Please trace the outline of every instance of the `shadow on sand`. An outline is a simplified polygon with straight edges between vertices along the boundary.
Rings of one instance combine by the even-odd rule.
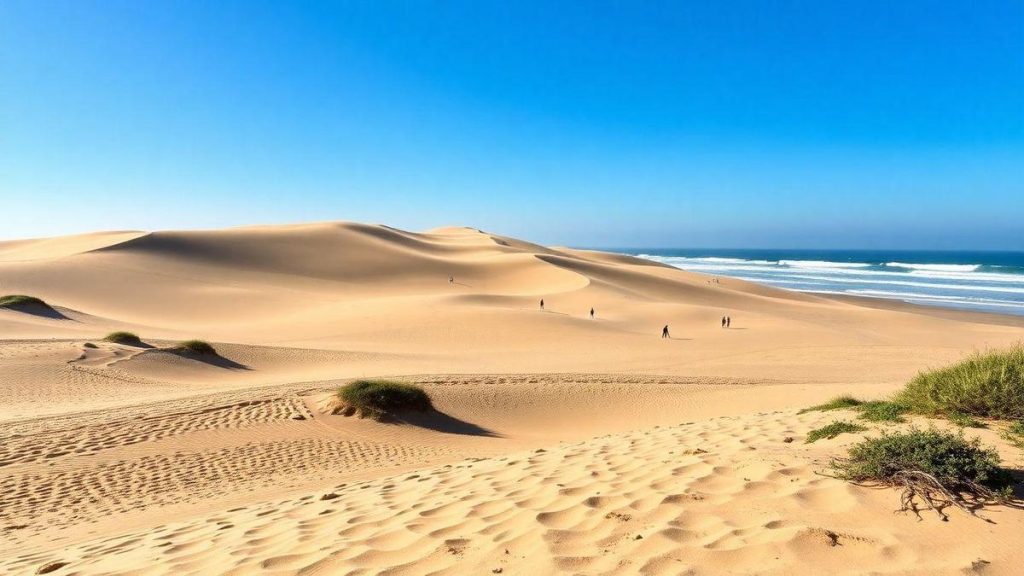
[[[207,364],[213,366],[226,369],[237,370],[253,370],[248,366],[234,361],[217,354],[202,354],[180,349],[172,348],[168,349],[159,349],[156,351],[168,353]]]
[[[71,320],[70,318],[51,306],[44,304],[38,304],[33,303],[29,304],[23,304],[8,306],[2,308],[34,316],[58,320]]]
[[[501,436],[495,432],[472,423],[451,416],[435,409],[422,412],[406,412],[400,416],[394,416],[389,420],[394,423],[407,424],[440,432],[450,434],[499,438]]]

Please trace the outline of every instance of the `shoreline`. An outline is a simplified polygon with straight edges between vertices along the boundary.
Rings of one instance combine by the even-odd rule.
[[[816,292],[801,292],[823,298],[845,303],[849,303],[876,309],[911,313],[958,321],[1003,326],[1007,326],[1024,328],[1024,315],[1005,314],[911,303],[900,300],[887,298]]]

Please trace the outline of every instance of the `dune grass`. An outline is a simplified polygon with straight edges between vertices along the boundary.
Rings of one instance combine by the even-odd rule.
[[[179,343],[171,349],[172,351],[202,355],[216,355],[217,353],[215,348],[210,344],[201,340],[188,340]]]
[[[109,334],[103,338],[104,341],[112,343],[134,346],[142,346],[143,343],[140,337],[133,333],[125,331],[117,331]]]
[[[1024,420],[1019,420],[1012,423],[1004,430],[1003,435],[1005,439],[1019,448],[1024,449]]]
[[[33,296],[23,295],[6,295],[4,296],[0,296],[0,308],[14,308],[33,305],[51,308],[46,302],[39,298]]]
[[[432,408],[431,400],[424,390],[417,386],[385,380],[358,380],[339,388],[337,395],[344,407],[343,414],[384,420],[402,411],[426,411]]]
[[[859,418],[873,422],[904,422],[903,414],[909,412],[909,408],[902,404],[891,401],[872,401],[863,403],[855,409],[860,413]]]
[[[811,431],[807,434],[806,443],[812,443],[820,439],[832,439],[842,434],[862,432],[868,430],[864,426],[844,421],[837,421],[830,424]]]
[[[850,481],[893,486],[902,489],[901,499],[902,509],[918,512],[918,502],[945,517],[944,508],[954,505],[972,513],[971,505],[980,501],[1004,501],[1011,496],[1010,488],[1014,482],[1010,473],[1001,468],[999,455],[994,449],[982,447],[978,439],[966,440],[963,435],[933,430],[913,429],[867,439],[851,447],[847,458],[833,460],[831,467],[836,477]]]
[[[948,416],[954,414],[1010,420],[1024,420],[1024,345],[1018,345],[1007,350],[1001,351],[978,352],[962,361],[947,367],[918,374],[897,397],[897,401],[908,406],[913,412],[937,416]]]
[[[849,395],[843,395],[835,398],[825,403],[802,409],[797,413],[801,414],[813,411],[829,411],[833,410],[854,408],[863,404],[863,402]]]

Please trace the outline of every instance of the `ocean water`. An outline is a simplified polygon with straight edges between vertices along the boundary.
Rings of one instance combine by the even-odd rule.
[[[682,269],[718,276],[736,278],[792,290],[901,300],[917,304],[1009,314],[1024,315],[1024,252],[975,252],[824,250],[618,249],[617,251],[668,264]]]

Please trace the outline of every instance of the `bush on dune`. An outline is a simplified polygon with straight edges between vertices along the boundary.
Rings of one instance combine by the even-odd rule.
[[[49,308],[51,307],[46,302],[39,298],[26,295],[6,295],[4,296],[0,296],[0,308],[14,308],[28,306],[39,306]]]
[[[1005,502],[1009,497],[1013,479],[1007,471],[1001,468],[999,455],[994,449],[981,447],[979,439],[967,440],[960,434],[928,430],[912,430],[867,439],[851,447],[847,458],[834,460],[831,465],[836,477],[855,482],[893,486],[902,489],[901,510],[919,513],[918,502],[935,511],[945,519],[944,509],[952,504],[973,514],[972,504],[988,501]]]
[[[124,331],[117,331],[109,334],[103,338],[104,341],[112,343],[134,346],[139,346],[144,345],[140,338],[140,337],[133,333]]]
[[[803,409],[797,413],[801,414],[814,411],[829,411],[833,410],[854,408],[864,403],[863,402],[849,395],[843,395],[835,398],[825,403]]]
[[[172,351],[180,353],[203,355],[216,355],[217,353],[214,347],[205,341],[199,340],[187,340],[180,343],[170,349]]]
[[[1024,346],[1018,345],[1008,350],[974,354],[968,358],[949,367],[922,373],[915,377],[897,397],[899,402],[908,406],[912,411],[923,414],[949,416],[954,414],[1015,420],[1024,419]]]
[[[422,412],[432,409],[431,399],[422,388],[407,384],[382,380],[357,380],[339,389],[337,395],[342,404],[341,413],[382,420],[404,411],[415,411]]]

